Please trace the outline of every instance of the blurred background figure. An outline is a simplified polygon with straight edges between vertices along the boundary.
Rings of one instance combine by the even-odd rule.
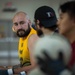
[[[46,36],[45,36],[39,39],[37,43],[35,44],[34,51],[34,55],[36,62],[38,65],[37,71],[36,69],[35,68],[33,72],[33,70],[28,74],[31,75],[33,74],[34,75],[38,74],[37,72],[39,72],[39,74],[39,75],[41,75],[42,72],[42,75],[72,75],[72,74],[68,67],[68,64],[70,60],[71,56],[72,49],[70,43],[66,38],[62,36],[57,34],[52,34],[54,35]]]

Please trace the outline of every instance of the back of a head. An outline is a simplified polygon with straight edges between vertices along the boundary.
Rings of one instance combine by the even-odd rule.
[[[71,50],[72,50],[71,46],[69,42],[64,36],[57,34],[53,34],[49,36],[45,36],[39,39],[35,45],[34,51],[34,55],[37,62],[38,61],[36,57],[38,57],[38,56],[42,58],[44,58],[43,51],[46,51],[50,57],[54,60],[58,59],[58,54],[61,52],[63,55],[63,63],[64,61],[65,65],[69,65],[68,64],[70,60],[71,54]]]
[[[73,1],[68,1],[63,4],[60,5],[59,10],[61,10],[62,13],[68,13],[70,17],[75,17],[75,0],[71,0]]]
[[[47,61],[45,60],[47,58],[45,57],[43,51],[44,53],[44,51],[48,53],[48,55],[51,59],[56,60],[59,58],[59,53],[61,52],[63,55],[63,61],[65,65],[68,65],[69,59],[70,61],[71,53],[71,46],[69,42],[64,36],[57,34],[53,34],[49,36],[45,36],[39,39],[35,45],[34,48],[35,46],[34,51],[34,53],[33,53],[37,64],[38,60],[37,56],[38,57],[43,59],[45,59],[41,61],[42,64],[40,65],[42,65],[44,61]],[[38,67],[37,67],[30,72],[29,75],[48,75],[50,74],[45,74],[45,72],[43,72],[40,68],[38,64]],[[67,70],[63,70],[59,75],[71,75],[71,72]],[[58,75],[57,73],[56,75]],[[55,67],[55,64],[54,65]],[[44,67],[45,69],[45,66]]]
[[[56,26],[57,19],[56,16],[54,9],[48,6],[43,6],[39,7],[35,12],[34,17],[35,20],[39,20],[42,26],[47,28],[51,27]]]

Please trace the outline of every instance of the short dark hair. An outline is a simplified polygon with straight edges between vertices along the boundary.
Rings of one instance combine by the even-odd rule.
[[[55,31],[57,27],[57,24],[56,24],[51,27],[44,27],[44,26],[41,22],[40,20],[39,26],[42,27],[46,28],[52,31]],[[37,24],[37,20],[35,20],[35,25],[37,25],[36,22]]]
[[[69,1],[65,3],[61,5],[60,4],[59,10],[61,10],[61,12],[66,13],[68,13],[70,17],[75,17],[75,1]]]

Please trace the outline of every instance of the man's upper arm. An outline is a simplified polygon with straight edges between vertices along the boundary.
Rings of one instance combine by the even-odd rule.
[[[30,55],[30,59],[31,65],[36,65],[33,63],[35,63],[33,55],[33,49],[35,44],[38,39],[38,36],[36,34],[32,34],[34,35],[31,35],[28,41],[28,46]]]

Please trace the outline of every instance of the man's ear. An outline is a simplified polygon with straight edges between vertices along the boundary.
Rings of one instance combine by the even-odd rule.
[[[40,22],[41,21],[37,20],[36,23],[38,27],[38,28],[42,28],[43,27]]]
[[[29,22],[30,27],[32,24],[30,19]]]
[[[37,19],[36,24],[39,25],[40,23],[39,19],[38,21]]]
[[[14,27],[13,25],[12,28],[13,32],[17,32],[16,31]]]

